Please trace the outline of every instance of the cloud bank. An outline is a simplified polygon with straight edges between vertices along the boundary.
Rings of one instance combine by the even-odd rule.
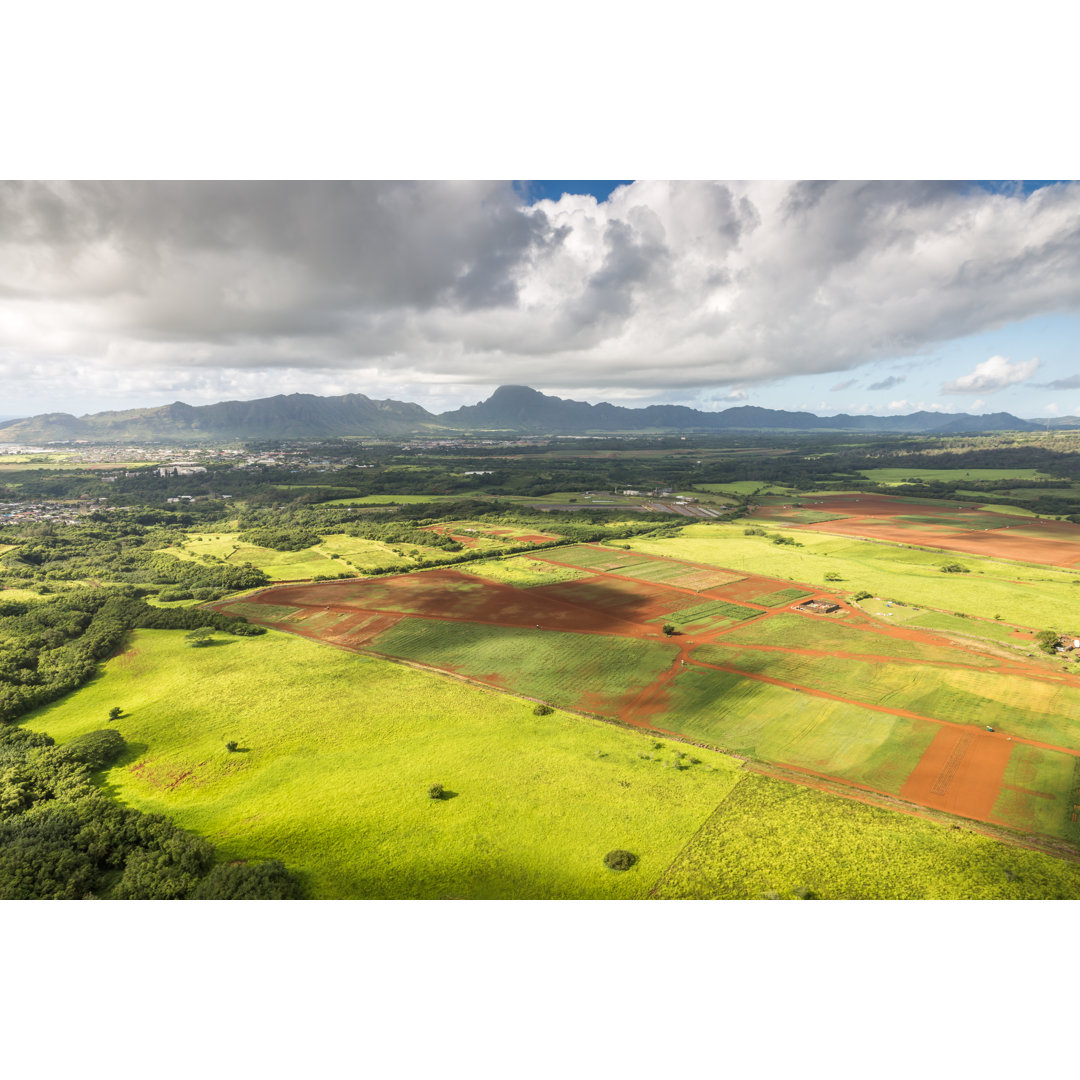
[[[526,383],[545,390],[605,386],[614,398],[677,389],[750,386],[792,375],[844,371],[1039,314],[1080,310],[1080,184],[1058,184],[1024,196],[949,183],[638,182],[619,188],[603,204],[584,194],[527,204],[512,185],[499,183],[150,183],[0,184],[0,377],[40,386],[125,387],[145,394],[250,397],[294,389],[409,395],[409,388]],[[1035,369],[996,357],[949,385],[949,393],[985,392],[1028,379]]]

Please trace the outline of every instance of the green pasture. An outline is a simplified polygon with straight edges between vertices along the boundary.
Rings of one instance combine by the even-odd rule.
[[[959,829],[754,774],[746,774],[663,876],[650,896],[665,899],[755,899],[766,897],[794,898],[797,890],[806,890],[819,899],[1080,899],[1080,865],[991,839],[964,828]]]
[[[1009,644],[1015,647],[1026,644],[1013,636],[1013,627],[999,621],[969,618],[895,604],[890,606],[881,598],[866,598],[856,605],[868,613],[882,619],[888,619],[890,624],[931,630]]]
[[[737,628],[724,636],[724,644],[760,645],[884,657],[896,657],[948,663],[979,665],[992,665],[996,662],[992,657],[958,651],[943,643],[940,647],[838,622],[786,613]]]
[[[812,524],[842,519],[852,515],[846,514],[840,514],[804,509],[788,509],[781,507],[770,507],[766,520],[787,522],[793,524]]]
[[[7,600],[25,602],[37,602],[47,599],[35,591],[16,587],[0,589],[0,600]]]
[[[972,500],[982,512],[1000,514],[1015,517],[1027,517],[1034,518],[1039,516],[1037,511],[1007,504],[998,504],[981,502],[977,501],[986,496],[987,492],[956,491],[957,496]],[[1038,489],[1028,489],[1028,493],[995,491],[996,496],[1027,498],[1036,497],[1043,492]],[[1052,492],[1048,491],[1047,494],[1060,494],[1056,489]]]
[[[939,728],[931,722],[898,717],[852,704],[806,695],[794,690],[691,664],[680,672],[668,687],[667,711],[657,721],[658,726],[713,745],[764,760],[795,765],[862,783],[897,794]]]
[[[884,468],[864,470],[861,474],[873,483],[884,485],[899,485],[909,480],[930,482],[937,481],[946,483],[1012,480],[1048,480],[1057,478],[1035,469],[942,469],[902,468]]]
[[[414,618],[403,619],[372,640],[370,650],[388,656],[412,660],[492,683],[516,694],[609,717],[617,716],[619,708],[638,694],[671,665],[678,651],[674,645],[612,636],[521,628],[517,629]]]
[[[167,815],[217,844],[220,859],[278,858],[300,873],[309,895],[315,898],[630,898],[643,896],[739,778],[737,762],[701,751],[697,765],[635,732],[560,712],[537,718],[530,703],[376,659],[361,657],[283,634],[223,641],[209,648],[190,649],[180,631],[136,631],[126,652],[106,663],[101,676],[80,690],[32,714],[25,723],[62,741],[104,726],[111,706],[125,709],[116,727],[130,744],[129,757],[105,775],[105,787],[125,804]],[[623,874],[606,869],[602,856],[614,848],[626,848],[639,856],[638,865]],[[436,802],[426,792],[439,782],[454,796]],[[241,742],[240,753],[224,749],[229,738]]]
[[[790,653],[729,648],[721,644],[704,644],[694,650],[695,660],[734,667],[751,675],[761,675],[837,695],[859,703],[909,711],[927,717],[959,723],[994,726],[1006,734],[1017,735],[1080,751],[1080,686],[1000,674],[990,671],[859,660],[834,656],[825,661]]]
[[[58,461],[16,463],[0,461],[0,473],[49,470],[56,471],[109,471],[122,469],[131,470],[150,468],[156,467],[157,463],[144,461],[134,462],[86,462],[82,463]]]
[[[616,570],[636,564],[644,564],[652,561],[630,552],[607,547],[595,547],[583,545],[576,545],[551,551],[550,557],[562,563],[599,572],[607,570]]]
[[[339,533],[325,534],[316,546],[298,551],[280,551],[240,542],[238,533],[191,533],[181,546],[162,549],[175,557],[205,562],[218,560],[240,564],[248,562],[262,570],[273,580],[307,579],[319,575],[335,575],[343,573],[361,573],[369,569],[395,568],[408,569],[424,559],[442,559],[446,554],[438,548],[408,544],[393,545]]]
[[[460,564],[459,568],[463,573],[475,575],[493,581],[519,587],[530,587],[575,580],[588,576],[586,571],[522,556],[514,556],[509,558],[477,561]]]
[[[1070,629],[1077,618],[1080,585],[1071,585],[1080,578],[1076,572],[938,550],[924,550],[770,526],[769,533],[789,536],[802,546],[772,544],[768,536],[744,536],[745,523],[686,525],[678,537],[663,539],[635,538],[626,541],[637,552],[682,558],[727,569],[836,590],[863,591],[912,604],[993,619],[999,613],[1005,621],[1039,629],[1050,626]],[[956,561],[970,568],[970,574],[945,574],[939,569],[943,563]],[[825,573],[839,573],[843,581],[836,584],[825,579]]]

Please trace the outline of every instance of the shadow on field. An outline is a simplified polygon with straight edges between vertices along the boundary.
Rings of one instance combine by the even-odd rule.
[[[454,791],[444,789],[441,794],[436,797],[433,801],[444,801],[458,797],[458,793]]]

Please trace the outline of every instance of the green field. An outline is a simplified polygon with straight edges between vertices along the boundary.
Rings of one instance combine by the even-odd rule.
[[[178,558],[205,561],[219,560],[239,564],[249,562],[276,581],[309,579],[317,575],[335,575],[343,573],[362,573],[368,569],[388,567],[406,569],[417,565],[421,559],[443,559],[446,553],[437,548],[407,544],[392,545],[339,533],[325,534],[317,545],[295,552],[275,550],[240,542],[237,533],[192,533],[181,547],[165,548],[165,552]],[[396,554],[395,547],[404,554]]]
[[[723,644],[760,645],[888,657],[897,657],[949,663],[988,665],[995,663],[992,657],[959,652],[943,643],[940,647],[832,621],[784,613],[734,630],[724,635]]]
[[[1030,648],[1030,642],[1024,642],[1015,637],[1013,627],[1001,621],[969,618],[895,604],[890,605],[880,598],[868,598],[859,602],[858,606],[866,612],[892,624],[937,631],[950,635],[958,635],[1009,644],[1014,647]]]
[[[1045,480],[1056,479],[1052,475],[1033,469],[931,469],[909,468],[880,468],[862,471],[862,475],[873,483],[884,485],[900,485],[907,481],[939,481],[944,483],[1012,480]]]
[[[319,503],[320,506],[365,506],[410,505],[430,503],[460,498],[460,496],[444,495],[389,495],[379,494],[357,497],[341,498]]]
[[[1077,620],[1080,589],[1078,573],[1028,564],[1003,562],[973,555],[921,550],[774,527],[769,532],[791,537],[803,546],[776,545],[767,537],[744,536],[744,523],[728,524],[697,524],[684,527],[678,537],[667,539],[634,538],[626,542],[637,552],[675,557],[737,571],[835,589],[823,576],[828,572],[840,573],[846,590],[863,590],[923,607],[942,609],[993,619],[999,613],[1004,621],[1041,629],[1050,625],[1070,629]],[[972,571],[966,574],[943,574],[939,567],[946,561],[960,561]]]
[[[658,726],[722,748],[768,761],[799,766],[852,780],[885,791],[897,793],[938,730],[933,722],[897,717],[851,704],[820,698],[726,672],[691,666],[681,670],[668,689],[667,711]]]
[[[706,643],[694,651],[695,660],[735,667],[749,674],[757,674],[832,693],[857,702],[912,712],[922,716],[959,723],[991,725],[1004,732],[1080,751],[1080,687],[977,670],[859,660],[834,656],[825,660],[776,651],[764,652]]]
[[[132,747],[130,755],[104,777],[108,788],[126,804],[169,815],[179,824],[210,838],[224,859],[279,858],[300,873],[310,896],[318,898],[626,898],[643,896],[739,778],[736,761],[701,751],[699,765],[676,759],[674,749],[635,732],[575,716],[534,716],[529,703],[387,662],[360,657],[284,634],[224,641],[212,648],[189,649],[177,631],[136,631],[126,652],[105,664],[104,675],[61,701],[33,713],[25,723],[62,741],[102,726],[109,708],[119,704],[126,713],[116,725]],[[612,848],[626,848],[639,856],[639,864],[625,874],[609,871],[601,859]],[[429,800],[426,789],[437,781],[456,794],[443,801]],[[243,751],[229,755],[223,744],[233,738]]]
[[[685,608],[649,621],[656,624],[672,624],[680,634],[697,633],[707,633],[726,628],[761,615],[761,611],[725,601],[716,600]]]
[[[664,875],[651,895],[663,899],[755,899],[767,896],[794,899],[797,890],[807,890],[818,899],[1080,899],[1080,865],[1010,845],[968,831],[859,803],[764,776],[747,774],[738,784]]]
[[[1003,779],[1003,784],[992,813],[993,818],[1030,831],[1064,838],[1076,843],[1080,838],[1080,826],[1073,819],[1075,792],[1080,786],[1080,769],[1077,758],[1055,751],[1021,744],[1013,748]]]
[[[778,607],[810,595],[807,591],[795,588],[789,588],[766,593],[753,597],[751,601],[768,607]]]
[[[384,655],[413,660],[493,683],[517,694],[606,716],[617,716],[619,708],[670,667],[678,651],[674,645],[603,635],[498,627],[407,617],[374,639],[369,648]]]
[[[476,575],[485,579],[520,587],[529,587],[579,579],[588,575],[586,571],[557,565],[524,556],[516,556],[509,558],[478,561],[461,564],[459,568],[463,573]]]

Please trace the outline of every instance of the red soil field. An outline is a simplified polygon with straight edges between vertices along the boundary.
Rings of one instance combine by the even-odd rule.
[[[942,726],[899,792],[902,798],[932,808],[983,821],[989,821],[1014,744],[1001,735],[980,730],[976,727],[962,728]]]
[[[851,518],[846,520],[796,527],[825,533],[886,541],[905,545],[934,547],[992,558],[1000,558],[1043,565],[1072,567],[1080,563],[1080,527],[1073,526],[1077,531],[1073,540],[1044,539],[1023,535],[1011,528],[981,531],[957,530],[931,526],[916,527],[909,523],[895,525],[878,518]]]

